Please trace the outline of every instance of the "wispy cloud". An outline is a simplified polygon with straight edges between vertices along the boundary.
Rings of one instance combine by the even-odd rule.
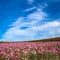
[[[39,9],[37,9],[37,10],[33,12],[33,13],[26,16],[27,17],[22,17],[18,18],[16,22],[14,22],[11,26],[10,24],[11,28],[9,29],[8,30],[4,35],[3,38],[6,40],[14,40],[12,41],[16,40],[15,41],[19,40],[23,40],[34,39],[36,35],[36,31],[35,33],[32,29],[32,27],[37,26],[37,24],[43,20],[44,20],[47,15],[46,13]],[[20,28],[23,27],[29,27],[27,29],[21,30]]]
[[[57,20],[52,20],[54,21],[47,22],[45,20],[47,19],[48,14],[41,9],[43,8],[39,9],[41,8],[37,8],[35,9],[37,10],[32,13],[26,16],[19,17],[15,22],[12,22],[14,23],[9,26],[12,27],[8,29],[3,36],[3,40],[8,41],[23,41],[27,40],[38,39],[47,38],[60,36],[60,22],[57,18]],[[23,27],[27,27],[29,28],[21,29],[22,27],[25,28]],[[40,24],[43,22],[41,21],[45,21],[45,22],[44,24]],[[29,11],[28,9],[27,11]]]
[[[34,39],[38,39],[47,38],[60,36],[60,22],[58,21],[53,21],[51,22],[47,22],[44,24],[40,26],[41,25],[35,26],[33,26],[26,29],[22,30],[21,29],[17,27],[13,27],[8,30],[4,35],[4,39],[8,40],[6,41],[12,41],[10,40],[17,41],[22,41]]]
[[[24,11],[24,12],[28,12],[37,8],[34,6],[25,10]]]
[[[46,16],[47,18],[47,14],[38,8],[38,9],[31,14],[30,14],[26,17],[22,17],[18,18],[16,22],[15,22],[11,25],[9,26],[14,26],[17,27],[15,26],[22,27],[23,26],[30,27],[35,25],[39,22],[45,19]]]
[[[34,3],[35,0],[27,0],[27,3],[30,4]]]
[[[40,26],[41,25],[35,26],[30,28],[32,31],[36,33],[37,40],[38,39],[42,38],[40,39],[45,38],[49,38],[56,37],[60,36],[60,22],[56,20],[56,21],[47,22],[44,24]]]

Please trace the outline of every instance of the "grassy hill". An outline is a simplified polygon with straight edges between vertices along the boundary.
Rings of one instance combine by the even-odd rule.
[[[42,42],[49,41],[60,41],[60,37],[55,37],[57,38],[49,38],[45,39],[35,40],[27,41],[30,42],[35,42],[44,41]]]

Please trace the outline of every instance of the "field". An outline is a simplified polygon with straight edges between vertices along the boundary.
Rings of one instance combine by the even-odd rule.
[[[7,43],[9,42],[2,43],[4,42],[0,43],[0,60],[60,60],[60,41],[50,41],[42,42],[44,41],[41,41],[37,42],[11,42]]]

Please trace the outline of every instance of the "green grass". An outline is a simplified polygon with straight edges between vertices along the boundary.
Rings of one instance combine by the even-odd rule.
[[[39,54],[35,55],[33,54],[29,54],[29,56],[19,58],[21,59],[19,60],[60,60],[60,54],[55,54],[48,53],[44,54]],[[0,57],[0,60],[3,60],[5,60],[1,58],[3,57]],[[4,59],[6,60],[8,60],[8,59]],[[9,60],[11,60],[10,58]]]

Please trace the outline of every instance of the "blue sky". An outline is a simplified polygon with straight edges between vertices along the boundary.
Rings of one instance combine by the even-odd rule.
[[[39,39],[49,38],[56,37],[60,37],[60,0],[0,0],[0,41],[23,41],[32,40],[36,39],[34,40]]]

